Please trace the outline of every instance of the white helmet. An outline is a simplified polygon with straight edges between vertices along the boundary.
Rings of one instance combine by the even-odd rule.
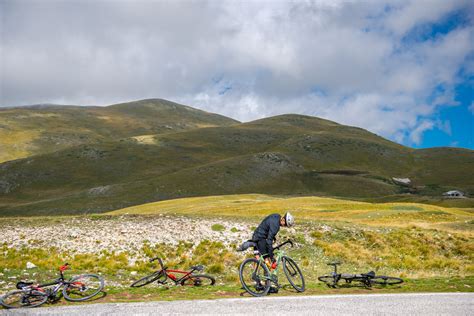
[[[295,221],[293,216],[288,212],[284,215],[286,226],[289,227],[293,226]]]

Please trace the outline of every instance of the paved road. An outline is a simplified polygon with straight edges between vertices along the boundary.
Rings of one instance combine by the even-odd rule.
[[[221,315],[225,314],[239,315],[259,314],[276,315],[403,315],[474,315],[474,293],[422,293],[420,294],[386,294],[352,295],[303,296],[281,297],[247,298],[184,301],[129,303],[113,303],[82,305],[71,305],[63,307],[51,307],[22,310],[0,311],[0,315],[137,315],[178,315],[182,314]]]

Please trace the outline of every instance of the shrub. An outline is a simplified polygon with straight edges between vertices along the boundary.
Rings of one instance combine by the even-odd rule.
[[[212,265],[207,269],[209,273],[222,273],[224,270],[224,265],[221,263],[217,263]]]
[[[223,225],[219,224],[215,224],[211,226],[211,229],[214,231],[224,231],[225,229],[225,227]]]

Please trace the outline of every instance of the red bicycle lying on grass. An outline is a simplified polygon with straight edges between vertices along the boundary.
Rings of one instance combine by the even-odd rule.
[[[157,283],[161,284],[165,284],[169,278],[175,285],[190,286],[209,286],[215,284],[215,278],[209,275],[205,274],[193,274],[197,271],[201,272],[205,268],[201,265],[195,266],[191,266],[191,271],[171,270],[164,266],[163,261],[157,257],[150,260],[150,263],[158,259],[161,269],[132,283],[130,287],[141,287],[156,281]],[[176,276],[175,273],[180,274],[184,275],[181,277]]]
[[[102,277],[94,274],[87,274],[77,275],[66,281],[63,272],[69,268],[68,262],[59,268],[60,273],[60,277],[50,283],[35,285],[31,282],[27,282],[21,281],[16,284],[17,290],[8,293],[0,298],[0,302],[4,307],[9,308],[36,307],[41,305],[48,301],[55,302],[62,296],[58,295],[62,287],[62,295],[67,300],[76,302],[89,300],[103,290],[104,286],[104,281]]]

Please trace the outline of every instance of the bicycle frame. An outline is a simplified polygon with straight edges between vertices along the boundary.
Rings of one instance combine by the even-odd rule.
[[[173,269],[168,269],[168,268],[164,266],[162,259],[157,257],[150,260],[150,262],[155,261],[153,260],[158,260],[159,264],[160,264],[161,268],[160,272],[162,272],[166,275],[166,279],[161,282],[165,283],[168,278],[170,279],[177,285],[191,276],[197,269],[193,269],[190,271],[185,271]],[[173,273],[185,274],[180,278],[177,278]]]
[[[282,257],[285,256],[285,252],[279,248],[287,244],[291,244],[292,247],[294,243],[290,240],[288,240],[283,243],[273,248],[274,252],[274,256],[276,259],[276,268],[274,269],[269,269],[270,271],[270,277],[263,277],[268,280],[269,280],[277,285],[278,285],[278,281],[276,275],[277,277],[279,267],[282,260]],[[265,254],[262,255],[258,250],[255,250],[254,253],[259,262],[259,265],[266,265],[264,258]],[[255,269],[256,272],[258,268],[258,264]]]
[[[337,284],[340,280],[344,280],[348,283],[352,282],[352,281],[364,283],[363,284],[370,287],[370,280],[372,277],[367,274],[350,274],[338,273],[337,268],[338,263],[337,265],[333,265],[334,269],[335,270],[329,274],[334,278],[334,284]]]
[[[62,287],[67,286],[71,284],[77,283],[81,283],[79,282],[70,282],[65,280],[63,272],[64,271],[68,268],[68,264],[66,264],[60,267],[60,277],[53,281],[48,283],[36,285],[29,285],[21,288],[21,290],[25,292],[26,295],[27,293],[35,290],[37,291],[44,292],[44,294],[48,295],[48,298],[53,299],[57,296],[56,295]],[[55,285],[52,289],[48,288],[48,287],[52,286]],[[43,290],[46,288],[46,292]]]
[[[163,270],[167,277],[171,279],[176,285],[180,283],[189,277],[195,270],[194,268],[192,271],[171,270]],[[183,274],[185,275],[180,278],[179,279],[173,274],[171,273],[176,273]]]

